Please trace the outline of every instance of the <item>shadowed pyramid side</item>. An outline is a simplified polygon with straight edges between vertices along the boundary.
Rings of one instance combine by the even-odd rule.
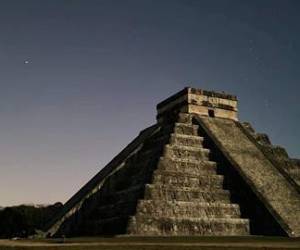
[[[139,151],[143,145],[144,141],[159,130],[159,125],[156,124],[144,130],[113,159],[86,184],[74,195],[65,203],[63,208],[53,219],[45,228],[45,236],[51,236],[58,235],[61,231],[62,225],[69,221],[71,217],[74,218],[74,215],[78,213],[82,206],[85,201],[99,191],[107,178],[109,176],[119,169],[129,157],[131,157]]]

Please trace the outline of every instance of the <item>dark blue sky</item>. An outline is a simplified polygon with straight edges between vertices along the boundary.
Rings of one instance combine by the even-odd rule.
[[[266,132],[274,143],[284,146],[292,157],[300,157],[300,105],[299,101],[300,87],[300,1],[296,0],[235,0],[96,0],[34,0],[0,0],[0,117],[0,206],[27,202],[42,203],[65,201],[108,162],[144,128],[155,122],[155,104],[187,85],[210,90],[223,91],[238,95],[240,120],[251,122],[258,132]]]

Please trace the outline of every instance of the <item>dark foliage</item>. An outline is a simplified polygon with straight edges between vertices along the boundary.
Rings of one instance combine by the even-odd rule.
[[[38,207],[27,205],[23,205],[3,208],[0,212],[0,238],[25,237],[34,234],[36,229],[40,230],[43,229],[46,224],[62,207],[62,203],[57,203],[47,206],[42,207]]]

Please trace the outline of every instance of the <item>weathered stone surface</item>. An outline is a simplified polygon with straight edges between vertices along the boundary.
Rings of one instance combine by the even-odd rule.
[[[209,160],[209,153],[210,151],[208,149],[192,147],[188,146],[166,145],[164,149],[164,151],[163,156],[169,158],[173,159],[196,160]]]
[[[187,146],[198,147],[202,146],[202,145],[204,138],[202,137],[190,135],[180,134],[171,134],[171,135],[170,139],[169,144],[173,145],[183,146]]]
[[[240,218],[241,215],[239,206],[237,204],[233,204],[213,202],[184,201],[180,201],[172,200],[171,201],[165,200],[140,200],[137,209],[137,214],[150,215],[156,217],[172,217],[180,218],[184,217],[197,218]],[[165,209],[161,209],[162,206]]]
[[[181,123],[175,123],[174,132],[175,134],[188,135],[192,135],[197,136],[198,126],[196,125]]]
[[[200,160],[180,159],[172,159],[164,157],[161,157],[158,164],[158,168],[161,170],[172,171],[174,171],[180,174],[181,173],[187,173],[191,174],[196,175],[200,173],[210,173],[215,174],[217,171],[217,166],[216,162],[205,160]]]
[[[279,172],[265,156],[262,152],[244,133],[241,129],[234,121],[227,119],[227,120],[218,118],[198,117],[200,122],[210,134],[217,144],[230,160],[250,187],[254,190],[257,195],[264,203],[275,218],[285,231],[291,236],[300,236],[300,225],[299,221],[300,215],[300,195],[293,185]]]
[[[176,187],[161,185],[157,185],[147,184],[146,186],[144,198],[154,200],[165,200],[170,201],[174,200],[179,201],[188,201],[209,202],[213,202],[230,203],[230,192],[226,190],[207,189],[203,189],[186,187],[179,187],[181,188]]]
[[[213,174],[207,175],[191,175],[173,172],[163,171],[156,171],[152,180],[152,184],[170,185],[174,187],[176,186],[181,187],[188,187],[206,189],[210,188],[215,189],[222,189],[223,185],[223,176],[219,175],[211,175]]]
[[[258,143],[260,148],[266,156],[267,157],[279,168],[281,168],[284,173],[291,179],[290,181],[294,182],[298,187],[300,191],[300,164],[297,164],[297,160],[289,158],[288,154],[285,149],[279,146],[273,145],[272,145],[270,140],[267,135],[259,133],[256,133],[252,126],[248,123],[242,123],[242,126],[246,129],[246,133],[248,133],[248,136],[252,136],[257,142]]]
[[[172,120],[173,115],[179,113],[192,113],[205,116],[209,116],[212,111],[213,116],[237,120],[237,100],[236,96],[216,92],[197,89],[191,88],[188,87],[168,98],[157,105],[157,115],[158,121],[168,121]],[[183,120],[187,117],[182,116],[179,120]]]
[[[241,219],[199,218],[169,218],[163,217],[143,216],[139,215],[131,218],[130,223],[128,230],[131,234],[140,235],[155,235],[159,236],[164,235],[228,235],[248,235],[249,227],[248,220]]]

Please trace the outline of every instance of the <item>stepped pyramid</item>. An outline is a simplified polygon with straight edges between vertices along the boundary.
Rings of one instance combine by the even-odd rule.
[[[116,235],[120,234],[157,236],[164,235],[237,235],[279,235],[293,237],[300,236],[300,210],[299,161],[290,159],[283,149],[272,145],[266,135],[256,133],[249,123],[243,124],[237,120],[237,96],[191,88],[186,88],[157,105],[157,123],[143,131],[118,155],[68,201],[61,212],[55,217],[46,230],[47,236],[65,235],[69,237],[77,236]]]

